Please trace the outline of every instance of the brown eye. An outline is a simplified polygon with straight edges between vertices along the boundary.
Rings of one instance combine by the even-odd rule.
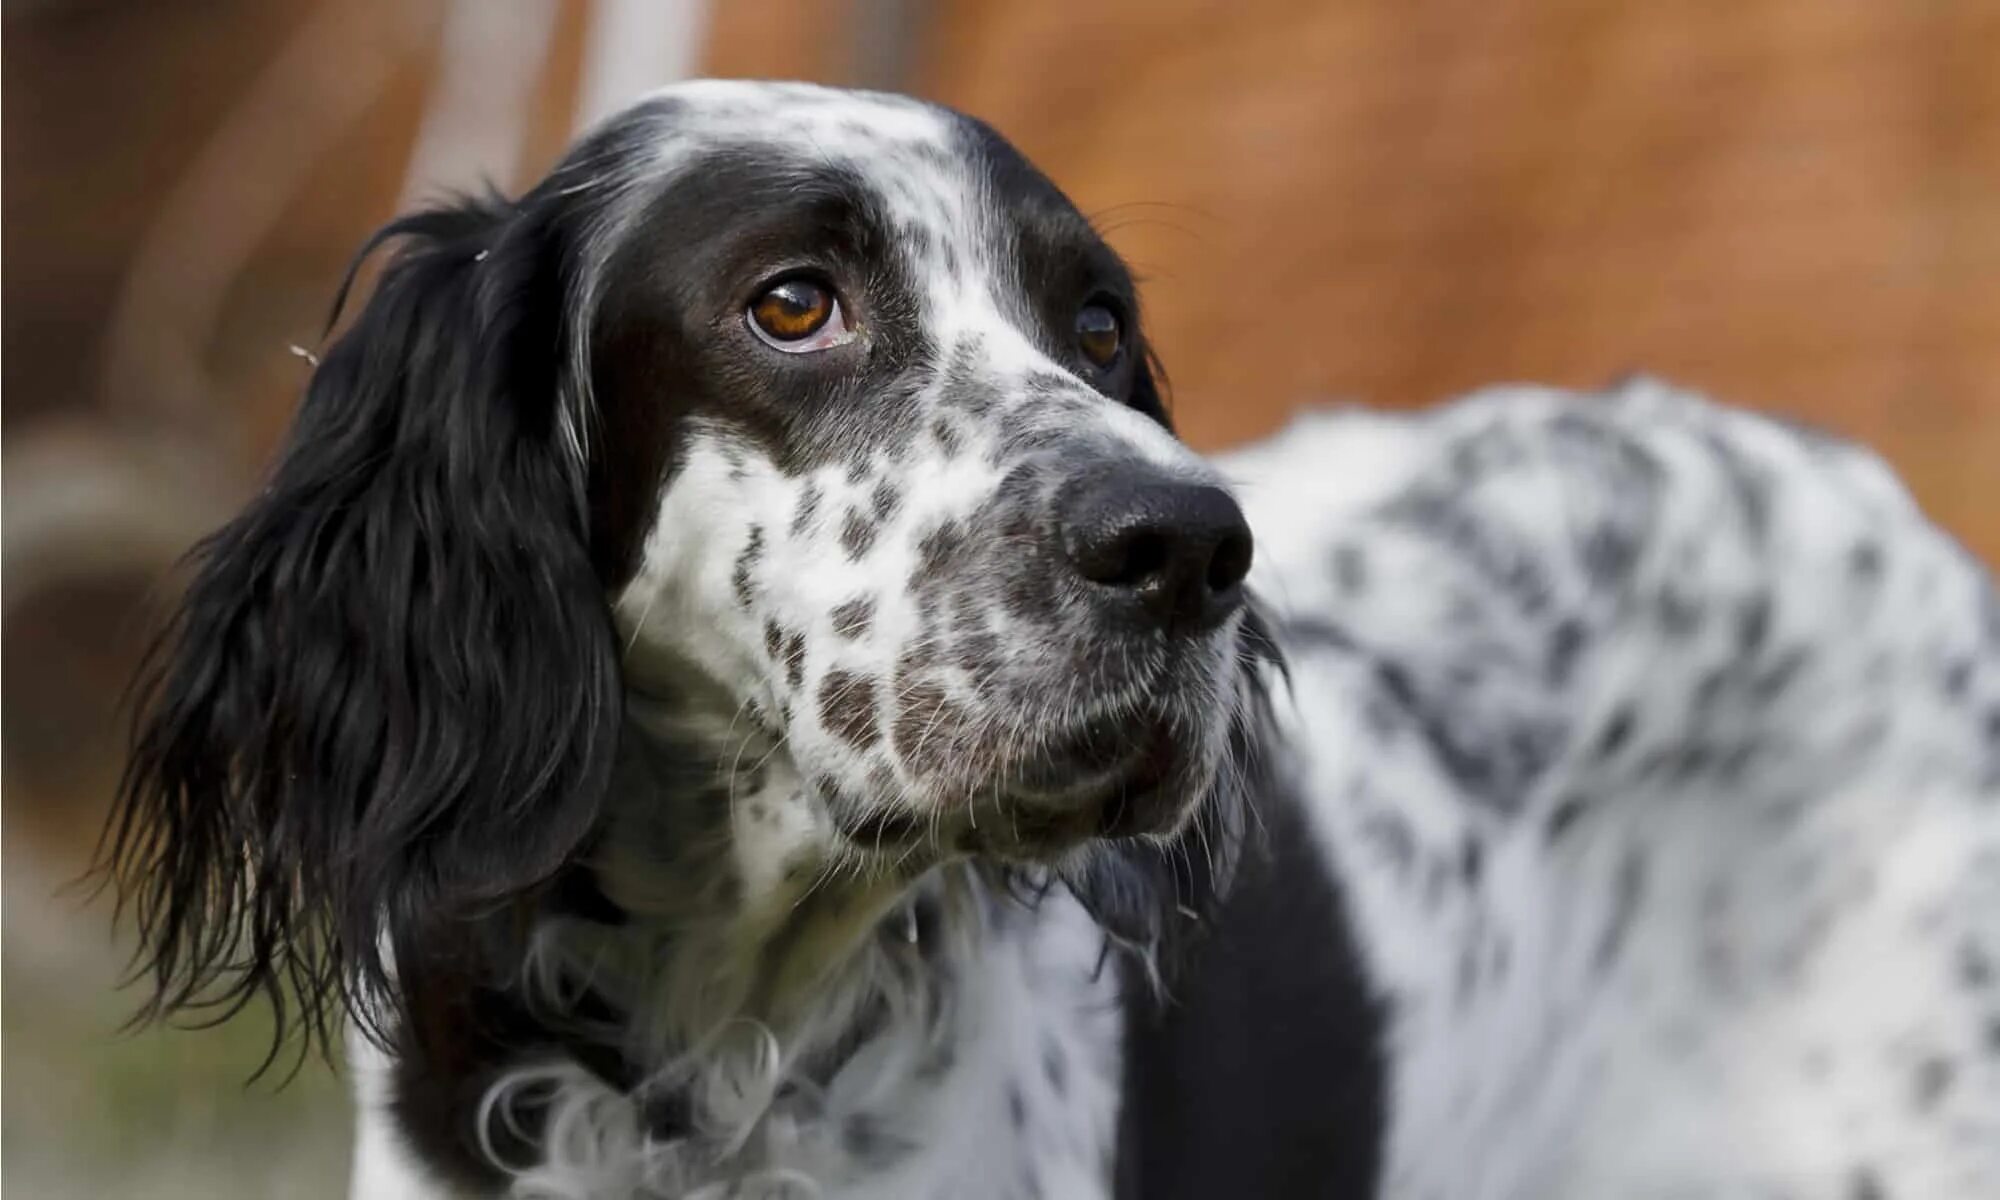
[[[747,311],[750,324],[765,342],[779,350],[796,353],[824,349],[848,340],[850,336],[838,298],[830,287],[808,278],[795,278],[773,285],[754,300]]]
[[[1076,342],[1086,358],[1100,368],[1107,368],[1115,362],[1122,348],[1122,330],[1118,316],[1109,308],[1100,304],[1088,304],[1078,311],[1075,323]]]

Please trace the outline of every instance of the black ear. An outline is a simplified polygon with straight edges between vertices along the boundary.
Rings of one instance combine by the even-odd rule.
[[[282,1039],[288,1023],[322,1044],[342,1005],[367,1021],[389,983],[383,937],[441,953],[471,920],[550,877],[593,828],[614,751],[622,701],[611,615],[589,556],[580,443],[563,321],[564,255],[554,220],[496,198],[463,202],[397,221],[368,244],[399,243],[370,302],[317,368],[273,479],[244,512],[196,549],[193,582],[140,680],[142,711],[103,862],[137,919],[154,994],[147,1016],[215,1004],[228,1014],[261,993],[276,1005]]]

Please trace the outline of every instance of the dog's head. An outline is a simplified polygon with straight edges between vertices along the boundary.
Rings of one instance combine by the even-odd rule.
[[[115,845],[149,935],[165,1005],[292,980],[316,996],[381,976],[376,936],[494,908],[547,880],[598,830],[629,691],[764,740],[798,782],[789,828],[860,863],[967,854],[1046,862],[1101,836],[1172,835],[1207,792],[1226,755],[1243,683],[1249,533],[1234,501],[1168,430],[1129,273],[1062,194],[985,125],[911,100],[797,86],[707,83],[674,88],[609,121],[521,200],[464,201],[395,222],[379,238],[402,244],[364,310],[319,366],[275,477],[241,517],[212,538],[156,670]]]

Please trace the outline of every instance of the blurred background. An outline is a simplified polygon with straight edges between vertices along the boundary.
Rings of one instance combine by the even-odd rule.
[[[57,890],[84,865],[116,776],[122,727],[116,702],[181,551],[246,496],[290,413],[342,265],[367,232],[414,198],[485,177],[517,189],[543,172],[577,128],[652,86],[696,74],[793,77],[910,91],[985,116],[1090,212],[1145,278],[1151,336],[1169,367],[1182,431],[1213,449],[1269,431],[1299,404],[1339,399],[1406,408],[1493,380],[1591,386],[1638,368],[1868,440],[1895,462],[1931,511],[1989,561],[2000,560],[2000,11],[1994,0],[1694,0],[1682,4],[1460,0],[762,0],[10,0],[0,9],[4,115],[4,1136],[5,1185],[16,1197],[340,1195],[349,1135],[338,1081],[311,1066],[292,1086],[241,1085],[263,1047],[257,1018],[202,1034],[117,1034],[132,997],[112,992],[122,957],[103,904]]]

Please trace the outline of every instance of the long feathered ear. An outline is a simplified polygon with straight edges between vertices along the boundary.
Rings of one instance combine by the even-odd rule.
[[[367,1023],[389,991],[389,941],[439,949],[467,936],[465,923],[551,876],[594,826],[622,713],[615,638],[588,550],[581,452],[561,396],[567,389],[562,252],[550,220],[496,198],[469,200],[397,221],[368,244],[400,244],[367,307],[317,368],[274,477],[246,511],[196,549],[194,580],[141,678],[141,714],[102,865],[135,915],[153,993],[144,1017],[216,1006],[224,1017],[261,994],[277,1008],[280,1038],[299,1030],[320,1047],[343,1006]]]

